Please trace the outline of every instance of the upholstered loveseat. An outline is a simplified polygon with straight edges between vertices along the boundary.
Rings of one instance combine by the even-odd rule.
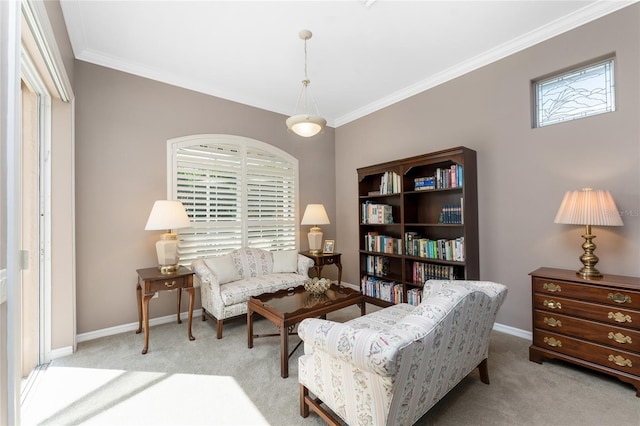
[[[488,282],[456,281],[428,281],[425,285],[422,303],[418,307],[401,303],[344,323],[340,323],[319,319],[306,319],[299,324],[298,333],[304,342],[305,354],[299,357],[300,415],[307,418],[310,407],[331,424],[336,424],[331,411],[349,425],[412,425],[466,376],[478,366],[482,383],[489,383],[487,360],[490,334],[498,311],[507,293],[505,285]],[[322,403],[332,411],[326,410]]]
[[[196,260],[192,262],[191,266],[200,282],[203,321],[209,313],[217,322],[217,339],[222,338],[223,324],[224,320],[246,314],[248,297],[301,285],[309,278],[308,273],[309,268],[314,264],[313,260],[299,254],[294,250],[272,252],[256,248],[240,248],[226,255]]]

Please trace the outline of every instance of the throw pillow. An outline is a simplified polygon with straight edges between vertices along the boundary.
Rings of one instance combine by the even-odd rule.
[[[297,264],[298,254],[296,250],[288,250],[286,251],[276,251],[272,252],[273,256],[273,273],[282,273],[297,272]]]
[[[236,268],[230,255],[225,255],[217,257],[213,257],[205,259],[204,260],[206,264],[216,276],[218,279],[220,284],[223,284],[240,279],[240,277],[237,272]]]

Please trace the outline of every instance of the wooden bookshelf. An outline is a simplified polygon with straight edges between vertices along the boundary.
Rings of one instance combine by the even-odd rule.
[[[359,210],[359,247],[361,288],[367,302],[382,306],[403,302],[417,303],[415,292],[421,292],[424,282],[430,278],[479,280],[478,207],[476,152],[463,146],[450,149],[369,166],[358,169]],[[382,223],[370,223],[377,214],[387,219],[381,219]],[[384,282],[393,283],[396,287],[388,290]],[[370,294],[373,288],[378,288],[380,293]],[[387,218],[390,210],[392,219]]]

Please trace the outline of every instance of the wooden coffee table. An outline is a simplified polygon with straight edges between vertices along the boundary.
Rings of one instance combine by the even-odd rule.
[[[266,293],[249,299],[247,305],[248,347],[253,348],[253,338],[271,336],[280,336],[281,355],[281,376],[284,378],[288,377],[288,362],[290,355],[288,349],[288,338],[296,324],[306,318],[317,317],[325,317],[327,313],[335,311],[354,304],[360,305],[361,315],[365,315],[365,305],[362,293],[350,288],[333,284],[323,295],[315,296],[306,291],[303,286],[290,289],[285,289],[272,293]],[[253,335],[253,313],[259,314],[274,323],[279,329],[279,334]]]

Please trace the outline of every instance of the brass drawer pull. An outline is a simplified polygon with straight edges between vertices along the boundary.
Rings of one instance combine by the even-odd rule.
[[[633,302],[632,301],[631,297],[627,295],[624,295],[620,293],[609,293],[608,295],[608,299],[620,304],[629,303]]]
[[[620,323],[628,322],[631,323],[632,321],[631,317],[629,315],[625,315],[619,312],[613,313],[614,312],[609,312],[608,314],[608,318]]]
[[[170,283],[169,282],[165,282],[164,285],[168,288],[172,287],[176,285],[176,281],[175,280]]]
[[[550,309],[561,309],[561,303],[559,302],[544,300],[543,303],[544,306],[549,308]]]
[[[614,363],[619,366],[628,367],[633,367],[632,361],[623,357],[619,355],[614,356],[609,354],[608,359],[609,361]]]
[[[562,347],[562,345],[561,341],[554,339],[556,338],[550,337],[552,338],[544,337],[543,341],[550,346],[555,347]]]
[[[562,322],[553,318],[550,318],[544,317],[544,323],[550,326],[551,327],[562,327]]]
[[[544,283],[543,285],[543,289],[548,291],[551,292],[561,292],[561,286],[553,283]]]
[[[619,332],[614,334],[613,332],[609,332],[608,334],[608,338],[622,344],[626,344],[627,343],[631,344],[632,340],[631,336],[626,336]]]

